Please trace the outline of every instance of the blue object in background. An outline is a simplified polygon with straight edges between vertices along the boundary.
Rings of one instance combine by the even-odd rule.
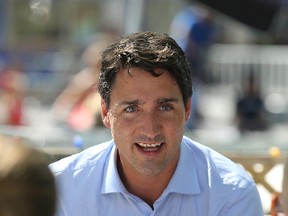
[[[82,149],[83,151],[84,146],[84,142],[82,136],[78,135],[75,135],[73,138],[73,143],[76,148],[81,151]]]

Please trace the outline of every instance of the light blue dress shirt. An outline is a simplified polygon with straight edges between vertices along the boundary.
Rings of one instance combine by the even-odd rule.
[[[230,160],[211,149],[187,138],[183,137],[181,144],[181,150],[179,163],[173,176],[169,184],[163,193],[155,203],[153,209],[143,201],[126,190],[119,177],[116,166],[116,148],[113,140],[108,142],[91,147],[78,154],[63,159],[50,165],[50,167],[56,178],[59,195],[58,211],[57,216],[173,216],[262,216],[264,215],[258,191],[254,182],[251,178],[241,167]]]

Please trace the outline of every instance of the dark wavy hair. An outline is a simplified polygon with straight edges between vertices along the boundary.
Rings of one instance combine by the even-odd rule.
[[[154,70],[157,68],[167,70],[175,79],[182,93],[184,104],[186,105],[189,99],[192,95],[191,69],[184,52],[179,46],[174,39],[173,39],[166,34],[162,34],[154,32],[140,32],[122,37],[120,40],[110,45],[102,54],[102,64],[100,73],[98,90],[108,109],[110,104],[110,96],[115,78],[118,71],[126,67],[128,73],[130,73],[129,68],[136,67],[144,69],[149,72],[154,76],[161,76],[161,74],[157,74]]]

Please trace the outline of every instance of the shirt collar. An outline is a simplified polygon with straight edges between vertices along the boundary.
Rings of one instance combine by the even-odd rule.
[[[109,158],[108,163],[107,162],[104,171],[104,176],[101,192],[102,194],[113,193],[122,193],[126,192],[126,190],[118,174],[117,166],[116,164],[117,156],[117,152],[116,147],[114,142],[113,140],[113,144],[114,144],[110,153],[108,157]]]
[[[201,193],[199,184],[195,159],[195,158],[190,156],[194,154],[188,149],[188,147],[182,139],[180,147],[180,159],[178,163],[177,167],[173,176],[165,191],[167,193],[171,192],[183,194],[197,194]],[[108,162],[105,167],[104,172],[104,176],[102,188],[101,192],[102,194],[111,193],[128,193],[122,182],[118,174],[116,163],[117,153],[115,144],[114,144],[110,153]]]
[[[180,158],[177,167],[173,176],[165,191],[167,193],[172,192],[176,193],[192,195],[193,194],[200,194],[201,192],[198,177],[195,158],[193,155],[193,153],[186,144],[184,140],[182,140],[180,147]]]

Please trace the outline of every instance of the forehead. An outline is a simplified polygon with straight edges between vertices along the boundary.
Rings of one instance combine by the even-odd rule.
[[[112,88],[111,97],[111,102],[117,100],[121,100],[120,98],[127,100],[134,100],[153,101],[157,100],[161,98],[182,98],[182,95],[175,79],[171,76],[169,72],[163,69],[156,69],[155,72],[160,75],[156,77],[150,73],[140,68],[130,68],[130,72],[125,69],[120,70],[117,74]]]

